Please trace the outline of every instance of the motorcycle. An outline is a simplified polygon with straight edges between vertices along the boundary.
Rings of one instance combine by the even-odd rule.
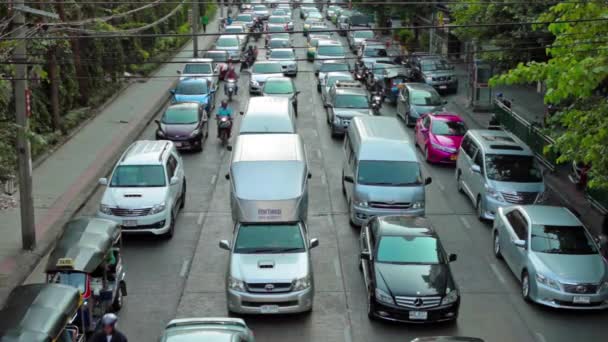
[[[374,115],[380,115],[380,110],[382,105],[383,99],[382,94],[381,94],[377,92],[373,94],[372,95],[371,104],[371,108]]]
[[[572,163],[571,170],[568,176],[569,180],[574,184],[583,189],[585,189],[587,185],[588,175],[591,165],[580,162],[573,161]]]
[[[224,116],[218,117],[216,115],[218,134],[218,136],[221,141],[223,146],[227,145],[229,139],[231,135],[232,121],[232,119],[227,116]]]
[[[232,96],[235,94],[237,85],[236,84],[236,79],[230,78],[226,80],[226,86],[225,90],[227,95],[228,95],[228,100],[231,101],[232,101]]]

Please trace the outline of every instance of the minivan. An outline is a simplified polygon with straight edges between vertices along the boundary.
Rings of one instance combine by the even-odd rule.
[[[294,114],[293,107],[289,98],[281,97],[266,96],[264,97],[252,97],[250,98],[245,112],[239,112],[244,116],[241,121],[239,135],[250,134],[296,134],[296,124]]]
[[[383,215],[400,215],[421,216],[425,215],[425,186],[431,183],[431,177],[423,179],[421,167],[416,155],[414,144],[410,141],[403,124],[395,118],[387,117],[355,116],[349,126],[343,147],[345,155],[342,174],[342,189],[348,203],[350,221],[352,225],[360,226],[370,218]]]
[[[509,132],[498,130],[469,130],[465,135],[462,141],[456,165],[456,177],[458,190],[465,193],[471,200],[476,208],[478,217],[482,220],[486,219],[493,220],[498,208],[503,206],[533,204],[543,202],[546,198],[543,173],[532,151],[525,143]]]

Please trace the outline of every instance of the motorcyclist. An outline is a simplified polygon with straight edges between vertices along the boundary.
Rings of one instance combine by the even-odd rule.
[[[233,110],[228,105],[228,101],[226,100],[222,100],[221,103],[220,107],[217,111],[216,115],[217,119],[221,119],[222,117],[226,117],[230,120],[232,120],[232,116]],[[218,128],[218,138],[220,133]]]
[[[235,95],[238,95],[238,75],[234,67],[234,65],[230,64],[227,71],[224,79],[227,81],[228,80],[233,79],[235,80]],[[224,85],[224,90],[226,94],[228,91],[228,81]]]
[[[102,318],[101,322],[102,330],[95,333],[91,338],[91,342],[128,342],[126,336],[116,329],[116,325],[118,318],[115,314],[111,313],[106,313]]]
[[[232,25],[233,21],[232,17],[229,14],[226,19],[226,23],[228,27],[229,26]]]
[[[378,95],[382,96],[383,101],[385,96],[384,91],[384,85],[379,80],[374,77],[372,79],[372,83],[370,89],[371,95],[370,99],[373,100],[373,95]]]

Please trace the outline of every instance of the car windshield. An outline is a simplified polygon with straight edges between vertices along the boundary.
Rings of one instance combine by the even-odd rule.
[[[440,96],[436,91],[432,90],[411,90],[411,104],[419,106],[438,106],[442,104],[442,100]]]
[[[239,15],[236,17],[236,21],[247,22],[249,22],[253,20],[251,15],[249,14],[245,14],[243,15]]]
[[[272,39],[270,42],[268,47],[271,49],[280,48],[288,48],[289,46],[289,41],[281,39]]]
[[[344,71],[349,71],[349,69],[348,64],[338,63],[325,63],[321,65],[320,72],[325,72]]]
[[[286,32],[286,30],[284,26],[269,26],[268,28],[268,32],[277,33],[281,33]]]
[[[239,44],[238,39],[239,38],[233,37],[220,37],[216,42],[216,46],[219,47],[238,47]]]
[[[112,176],[110,187],[161,187],[165,186],[165,173],[162,165],[121,165],[117,167]]]
[[[369,47],[364,50],[364,56],[367,57],[385,57],[387,56],[387,52],[386,49],[379,47]]]
[[[226,62],[228,58],[227,54],[223,52],[207,52],[204,56],[205,58],[209,58],[213,60],[215,62]]]
[[[207,94],[208,90],[206,82],[180,82],[176,88],[176,94],[187,95],[192,95]]]
[[[262,63],[260,64],[254,64],[252,72],[257,74],[278,73],[282,73],[282,69],[280,64],[278,63]]]
[[[278,50],[273,50],[272,52],[271,50],[270,58],[274,58],[289,59],[294,58],[294,55],[293,51],[289,50],[282,50],[276,51]]]
[[[308,17],[311,18],[322,18],[322,15],[318,12],[314,11],[310,11],[312,12],[309,12]]]
[[[293,84],[290,80],[281,81],[267,80],[264,86],[263,92],[266,94],[289,94],[294,93],[294,89]]]
[[[206,63],[200,63],[202,64],[196,63],[198,64],[186,64],[183,71],[183,74],[210,74],[212,73],[212,69],[210,64]]]
[[[234,253],[289,253],[305,252],[305,245],[301,231],[298,224],[293,224],[289,225],[285,224],[267,225],[259,224],[253,225],[241,225],[238,231],[235,243]]]
[[[197,107],[192,106],[186,107],[178,106],[180,107],[169,107],[165,112],[161,120],[164,124],[194,124],[198,122],[198,112]]]
[[[421,67],[422,71],[435,71],[446,70],[450,70],[451,68],[447,62],[443,60],[439,59],[435,59],[437,60],[422,60],[421,63]]]
[[[348,75],[339,75],[341,76],[336,76],[328,77],[326,84],[327,87],[331,87],[333,85],[338,81],[353,81],[353,80],[352,76]]]
[[[432,120],[431,131],[434,135],[451,136],[464,136],[467,129],[463,121],[458,121],[436,120]]]
[[[287,13],[283,10],[276,10],[272,12],[272,15],[281,16],[287,15]]]
[[[357,109],[365,108],[369,108],[369,104],[367,96],[361,94],[361,95],[352,94],[352,95],[343,94],[335,97],[335,102],[334,107],[339,108],[359,108]]]
[[[321,46],[319,47],[318,48],[318,55],[331,56],[344,56],[344,50],[342,46]]]
[[[262,5],[257,5],[253,7],[255,11],[267,11],[267,7]]]
[[[422,184],[422,178],[420,168],[418,162],[396,161],[381,161],[365,160],[359,162],[357,183],[364,185],[406,186]]]
[[[287,22],[287,20],[283,17],[271,17],[268,19],[268,23],[283,24]]]
[[[585,255],[592,254],[597,254],[598,252],[591,238],[583,226],[561,226],[539,225],[533,225],[531,232],[531,241],[530,246],[533,251],[542,253],[559,254]]]
[[[61,272],[57,274],[57,283],[66,285],[77,288],[83,295],[86,291],[86,274],[77,272]]]
[[[355,31],[354,34],[354,38],[359,38],[370,39],[374,37],[374,35],[373,31]]]
[[[381,263],[402,264],[438,264],[442,261],[438,239],[431,236],[381,236],[376,253],[376,260]]]
[[[542,181],[542,173],[533,156],[511,155],[486,154],[485,159],[486,167],[485,171],[488,179],[499,181],[508,182],[535,183]]]
[[[227,33],[244,33],[244,31],[242,27],[229,27],[224,31]]]

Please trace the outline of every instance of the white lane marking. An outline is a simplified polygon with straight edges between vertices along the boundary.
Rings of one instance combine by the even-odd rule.
[[[344,341],[347,342],[352,342],[352,340],[350,330],[350,325],[347,324],[344,329],[343,333],[344,337]]]
[[[463,224],[465,228],[470,229],[472,228],[471,224],[469,222],[466,217],[462,216],[459,217],[459,218],[462,223]]]
[[[318,129],[314,129],[313,131],[313,135],[316,137],[320,136],[319,135],[318,131],[316,130]]]
[[[336,276],[338,279],[341,278],[341,271],[340,264],[338,259],[334,259],[334,267],[336,275]]]
[[[218,175],[213,175],[211,180],[210,183],[213,184],[216,182],[217,176]]]
[[[329,227],[333,226],[333,224],[332,219],[330,215],[327,215],[326,217]]]
[[[180,272],[180,277],[185,277],[188,271],[189,265],[190,264],[189,260],[184,260],[181,267]]]
[[[197,220],[197,225],[200,226],[202,225],[204,217],[204,213],[200,213]]]
[[[322,154],[320,149],[317,149],[316,152],[318,159],[322,159]]]
[[[492,270],[495,274],[498,279],[501,283],[506,284],[506,282],[504,278],[500,272],[496,264],[492,263],[490,263],[490,266]]]
[[[321,177],[321,181],[322,185],[326,185],[326,178],[325,174],[322,174]]]
[[[443,182],[441,182],[436,178],[432,180],[434,181],[432,182],[436,183],[440,190],[440,191],[445,192],[445,188],[442,183]]]
[[[535,333],[536,339],[540,342],[546,342],[546,340],[543,334],[539,332],[535,332],[534,335]]]

